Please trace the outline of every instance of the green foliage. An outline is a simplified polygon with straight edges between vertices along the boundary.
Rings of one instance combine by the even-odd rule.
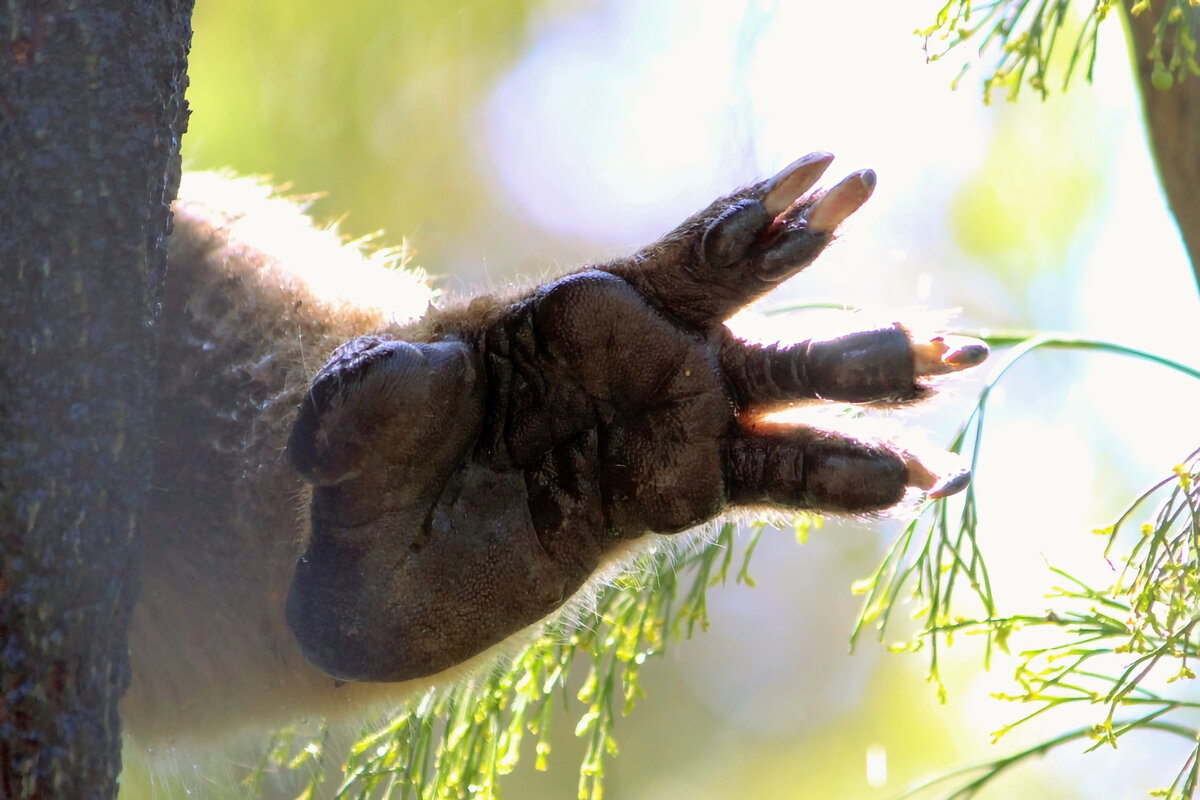
[[[1056,604],[1046,613],[956,621],[927,632],[933,638],[958,630],[981,633],[1007,641],[1017,631],[1049,632],[1050,644],[1020,651],[1013,678],[1020,690],[1010,694],[995,694],[996,699],[1034,705],[1035,709],[993,733],[994,741],[1035,718],[1079,705],[1100,706],[1101,716],[1093,725],[1074,728],[1005,757],[945,774],[908,792],[910,797],[943,782],[959,783],[949,798],[970,798],[1011,767],[1072,741],[1090,741],[1089,752],[1108,746],[1115,750],[1119,739],[1137,732],[1156,731],[1179,735],[1194,745],[1170,784],[1151,793],[1169,798],[1193,797],[1200,782],[1200,732],[1194,713],[1200,706],[1184,688],[1169,694],[1148,688],[1196,678],[1190,664],[1200,653],[1200,456],[1198,449],[1161,481],[1134,501],[1116,523],[1094,532],[1108,538],[1107,554],[1116,546],[1119,535],[1151,499],[1165,497],[1149,521],[1140,525],[1120,576],[1114,585],[1099,590],[1053,566],[1050,571],[1064,582],[1049,596]]]
[[[971,797],[1010,767],[1071,741],[1090,738],[1092,750],[1136,731],[1167,731],[1200,742],[1200,729],[1192,722],[1177,720],[1178,712],[1200,708],[1200,703],[1181,697],[1170,697],[1147,688],[1151,680],[1170,682],[1196,677],[1188,663],[1200,650],[1200,450],[1196,450],[1160,482],[1136,499],[1114,524],[1094,532],[1107,537],[1107,548],[1096,556],[1113,559],[1119,536],[1152,499],[1167,496],[1150,520],[1142,524],[1127,553],[1120,557],[1125,566],[1114,585],[1097,589],[1052,566],[1050,572],[1066,583],[1053,589],[1054,608],[1041,614],[999,615],[977,539],[979,516],[973,487],[960,498],[932,502],[900,533],[875,574],[855,587],[866,599],[853,638],[874,623],[882,639],[905,600],[915,603],[922,630],[910,642],[893,649],[929,651],[929,676],[945,699],[939,664],[940,645],[950,645],[958,632],[983,637],[986,665],[996,648],[1008,654],[1019,638],[1051,642],[1020,651],[1014,676],[1019,692],[995,696],[1003,700],[1037,705],[1036,709],[995,732],[994,739],[1048,712],[1082,704],[1102,706],[1104,715],[1093,725],[1075,729],[1003,758],[945,774],[912,790],[906,797],[947,781],[964,780],[948,797]],[[1075,337],[1042,335],[985,337],[993,347],[1016,344],[993,369],[969,417],[954,440],[952,450],[963,453],[969,442],[973,470],[980,460],[984,418],[989,397],[1004,374],[1019,360],[1041,348],[1113,352],[1165,366],[1200,379],[1200,370],[1125,346]],[[1200,744],[1161,796],[1192,797],[1200,777]],[[981,609],[972,619],[960,613],[967,602]],[[956,500],[962,504],[957,516],[949,510]]]
[[[1071,14],[1072,0],[999,0],[979,4],[968,0],[949,0],[939,11],[933,24],[914,33],[924,38],[928,60],[938,60],[968,40],[979,41],[977,52],[982,58],[990,49],[996,51],[994,65],[984,84],[984,100],[989,103],[994,90],[1001,89],[1008,100],[1015,100],[1026,83],[1044,98],[1048,95],[1051,71],[1061,71],[1064,90],[1081,63],[1090,83],[1095,65],[1099,24],[1118,8],[1118,0],[1097,0],[1089,4],[1078,4],[1082,20]],[[1160,5],[1159,19],[1155,27],[1155,41],[1149,56],[1153,61],[1154,87],[1164,90],[1191,74],[1200,75],[1194,35],[1187,22],[1189,6],[1198,6],[1197,0],[1168,0]],[[1128,12],[1134,16],[1150,12],[1150,0],[1136,0]],[[1075,39],[1063,65],[1061,61],[1060,35]],[[1164,60],[1164,43],[1172,41],[1170,60]]]

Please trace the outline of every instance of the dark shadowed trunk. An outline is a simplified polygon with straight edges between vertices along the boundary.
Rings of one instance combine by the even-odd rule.
[[[170,203],[179,181],[179,142],[186,122],[184,94],[192,1],[188,0],[108,0],[75,4],[67,0],[9,0],[0,11],[0,226],[0,692],[0,798],[82,798],[114,796],[121,762],[117,702],[128,683],[127,627],[136,584],[133,574],[136,512],[146,485],[157,309],[163,280]]]
[[[1137,79],[1139,84],[1147,130],[1160,181],[1186,247],[1197,283],[1200,288],[1200,76],[1192,75],[1168,89],[1156,89],[1153,83],[1153,62],[1150,56],[1154,48],[1156,31],[1163,8],[1163,0],[1156,0],[1138,16],[1130,15],[1125,7]],[[1200,41],[1200,7],[1192,5],[1183,12],[1186,18],[1181,23],[1189,30],[1193,41]],[[1161,44],[1163,61],[1169,64],[1175,52],[1175,36],[1172,30]]]

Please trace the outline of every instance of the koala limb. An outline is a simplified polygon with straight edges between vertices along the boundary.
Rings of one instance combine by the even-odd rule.
[[[928,393],[927,378],[974,366],[987,355],[980,342],[943,340],[917,341],[899,324],[832,340],[761,346],[738,341],[721,323],[811,262],[830,241],[838,224],[868,199],[876,179],[870,170],[853,173],[827,192],[811,191],[833,157],[818,152],[798,160],[774,177],[720,199],[630,258],[586,268],[513,297],[484,297],[432,309],[433,293],[418,275],[387,268],[311,225],[298,208],[252,182],[188,175],[177,204],[164,307],[152,500],[142,516],[142,589],[130,636],[134,683],[121,708],[127,730],[141,742],[163,744],[281,722],[294,715],[342,716],[471,672],[504,648],[516,648],[603,568],[648,533],[673,535],[739,506],[810,508],[851,513],[887,507],[911,490],[945,495],[965,486],[965,470],[935,470],[892,443],[763,422],[761,411],[807,399],[903,403]]]
[[[897,504],[910,488],[942,495],[962,489],[968,477],[962,469],[940,474],[892,443],[762,422],[762,407],[812,398],[903,403],[929,391],[922,378],[978,364],[988,352],[982,342],[918,342],[900,325],[787,347],[750,345],[734,338],[722,322],[809,264],[829,242],[837,225],[869,198],[876,181],[870,169],[853,173],[826,192],[807,193],[833,158],[818,152],[795,161],[776,176],[718,200],[633,257],[571,273],[517,298],[427,315],[422,331],[395,331],[412,343],[357,340],[342,349],[365,356],[335,355],[313,385],[288,444],[292,461],[314,486],[311,536],[288,593],[288,620],[306,657],[338,679],[362,681],[400,681],[428,677],[474,657],[554,613],[624,544],[650,534],[677,534],[741,505],[867,513]],[[432,348],[452,348],[458,367],[435,366]]]

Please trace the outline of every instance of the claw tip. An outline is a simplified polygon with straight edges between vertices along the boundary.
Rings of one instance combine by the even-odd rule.
[[[971,474],[968,468],[943,478],[933,487],[928,491],[927,496],[932,499],[941,499],[955,494],[966,488],[970,484]]]
[[[825,233],[832,232],[842,221],[860,208],[872,194],[876,183],[876,176],[873,170],[865,169],[850,174],[827,192],[819,197],[807,212],[808,227],[813,231]]]
[[[943,360],[948,364],[956,369],[964,369],[976,366],[983,363],[989,355],[989,348],[985,343],[979,342],[965,345],[947,354]]]
[[[797,159],[783,169],[768,181],[762,203],[770,215],[775,216],[784,212],[799,197],[812,188],[835,158],[832,154],[822,151],[815,151]]]
[[[877,176],[873,169],[864,169],[858,174],[864,186],[868,192],[873,192],[874,189],[877,183]]]

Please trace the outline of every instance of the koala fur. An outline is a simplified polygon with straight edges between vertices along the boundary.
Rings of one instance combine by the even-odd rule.
[[[336,716],[414,690],[407,685],[339,684],[303,659],[285,621],[284,602],[302,541],[307,492],[283,455],[295,412],[308,382],[338,344],[356,335],[416,318],[435,295],[420,273],[388,265],[389,256],[344,243],[334,230],[315,229],[299,204],[276,196],[258,181],[196,172],[185,176],[174,214],[162,323],[157,413],[153,434],[156,462],[149,501],[141,517],[140,593],[130,632],[132,685],[120,708],[125,730],[141,744],[207,739],[249,725],[280,724],[296,714]]]
[[[179,742],[310,715],[336,718],[471,672],[537,630],[542,620],[578,602],[579,592],[658,534],[675,535],[735,508],[819,509],[861,514],[894,506],[913,488],[942,497],[967,485],[966,469],[936,475],[913,454],[886,441],[769,422],[763,413],[809,399],[903,404],[932,391],[925,379],[976,366],[988,355],[982,341],[917,340],[899,323],[832,339],[766,347],[739,340],[722,322],[812,261],[875,187],[875,173],[861,169],[827,192],[809,192],[833,156],[813,152],[775,176],[717,200],[633,256],[578,271],[523,293],[431,309],[432,290],[415,272],[392,268],[310,225],[300,209],[255,182],[189,175],[177,201],[162,319],[151,494],[141,519],[142,587],[130,634],[133,683],[121,710],[127,731],[140,742]]]

